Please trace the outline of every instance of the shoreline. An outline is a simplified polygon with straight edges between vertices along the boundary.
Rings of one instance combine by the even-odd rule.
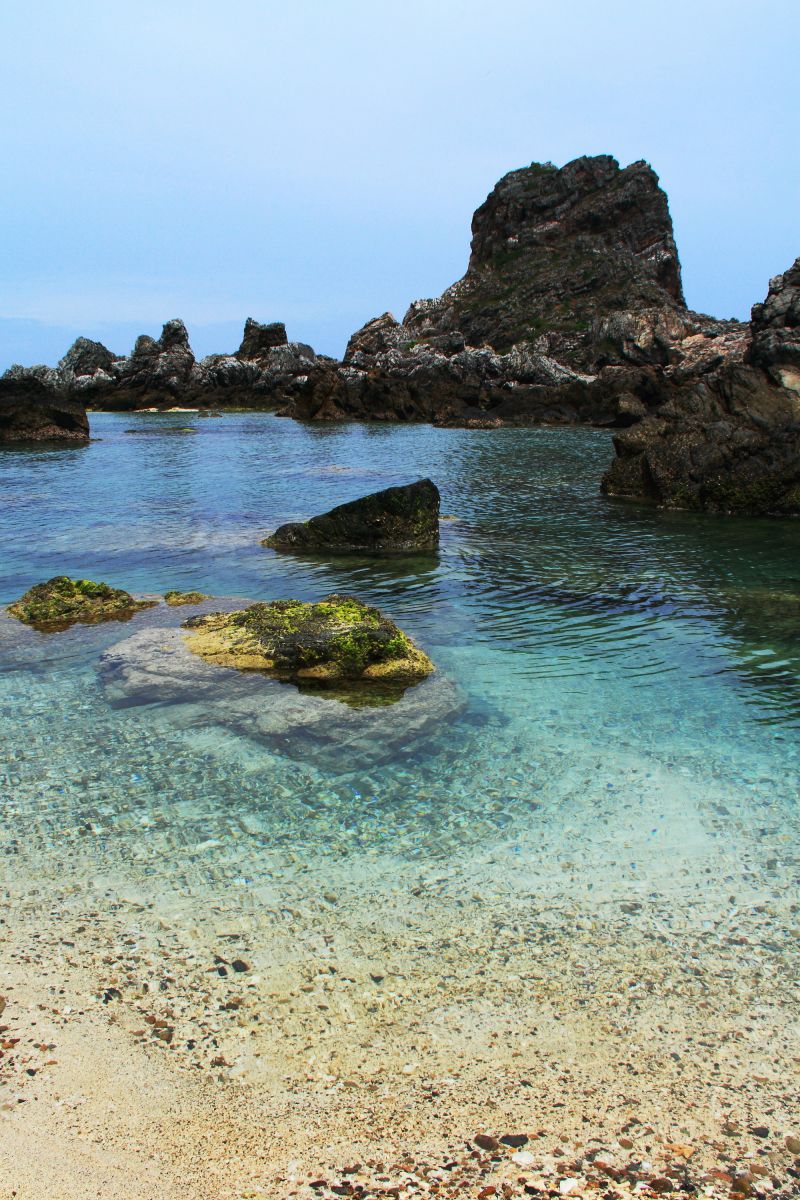
[[[376,861],[354,881],[348,863],[313,863],[298,873],[281,868],[278,854],[244,907],[223,890],[209,890],[202,907],[179,886],[148,895],[142,884],[102,868],[82,886],[18,874],[3,912],[2,975],[4,1046],[0,1115],[3,1142],[15,1151],[0,1167],[0,1182],[23,1200],[41,1196],[38,1171],[46,1170],[48,1200],[84,1198],[86,1164],[102,1184],[97,1196],[173,1200],[189,1185],[198,1200],[236,1200],[240,1197],[475,1195],[598,1195],[696,1194],[795,1195],[796,1100],[800,1073],[790,979],[767,948],[780,914],[746,902],[709,936],[723,881],[695,908],[689,896],[678,912],[672,891],[658,901],[609,895],[569,902],[558,883],[531,905],[498,884],[481,896],[470,890],[474,871],[416,865],[398,877],[397,863]],[[528,1137],[523,1145],[475,1145],[477,1135]]]

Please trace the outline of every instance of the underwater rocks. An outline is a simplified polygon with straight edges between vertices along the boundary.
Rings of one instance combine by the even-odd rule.
[[[126,591],[112,588],[106,583],[80,579],[74,580],[66,576],[56,576],[46,582],[34,586],[19,600],[8,606],[7,612],[24,623],[46,631],[58,631],[76,623],[90,624],[108,620],[126,620],[137,611],[155,606],[155,602],[136,600]]]
[[[60,443],[81,446],[89,442],[89,425],[85,407],[77,401],[61,395],[47,381],[32,375],[14,375],[8,373],[0,379],[0,444],[31,443]]]
[[[344,694],[333,688],[298,689],[259,671],[225,669],[190,651],[181,628],[144,628],[107,650],[100,661],[100,676],[108,701],[117,707],[157,705],[176,727],[194,730],[201,728],[228,730],[255,741],[288,758],[327,769],[358,771],[389,760],[399,753],[410,754],[442,735],[465,708],[465,699],[452,680],[437,672],[404,691],[403,684],[348,686]]]
[[[292,523],[281,526],[261,544],[279,550],[310,551],[389,551],[430,550],[438,547],[440,494],[431,480],[424,479],[408,485],[391,487],[344,504],[302,523]]]
[[[316,604],[290,600],[254,604],[244,610],[226,613],[212,613],[191,618],[183,627],[191,631],[186,640],[190,650],[210,663],[242,669],[267,671],[282,679],[320,682],[349,681],[410,684],[434,672],[433,664],[394,623],[376,609],[352,597],[333,594]]]
[[[766,302],[754,306],[749,339],[743,355],[732,356],[713,369],[695,374],[665,371],[648,382],[648,413],[644,420],[614,438],[616,457],[601,484],[606,494],[653,502],[665,507],[753,515],[794,515],[800,513],[800,263],[799,259],[787,273],[772,280]]]

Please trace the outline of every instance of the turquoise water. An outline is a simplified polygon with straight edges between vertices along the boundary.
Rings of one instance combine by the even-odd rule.
[[[440,690],[407,694],[410,708],[388,722],[385,710],[341,729],[334,710],[307,720],[302,699],[276,725],[263,717],[296,693],[280,684],[219,671],[219,685],[199,696],[188,687],[122,697],[109,681],[105,653],[137,632],[180,624],[187,612],[157,608],[131,620],[44,636],[5,618],[0,623],[0,702],[4,764],[0,778],[6,810],[19,819],[4,832],[7,853],[56,876],[88,827],[100,837],[88,853],[120,870],[151,852],[145,871],[185,879],[201,868],[212,878],[252,879],[261,855],[286,846],[312,856],[338,850],[390,853],[400,860],[458,860],[495,842],[522,858],[543,830],[570,821],[614,821],[630,824],[634,848],[620,868],[625,879],[652,881],[668,871],[665,847],[681,846],[681,797],[706,812],[727,804],[743,820],[762,821],[764,805],[795,820],[800,716],[800,524],[669,514],[608,501],[597,490],[612,444],[603,430],[445,430],[419,426],[300,425],[261,413],[218,417],[94,414],[92,444],[82,450],[5,452],[0,459],[0,554],[3,604],[56,573],[87,576],[141,593],[196,588],[220,597],[313,598],[335,591],[354,593],[388,612],[435,659]],[[434,478],[442,493],[442,546],[437,554],[378,559],[361,556],[327,560],[276,555],[258,543],[270,529],[373,490],[422,476]]]

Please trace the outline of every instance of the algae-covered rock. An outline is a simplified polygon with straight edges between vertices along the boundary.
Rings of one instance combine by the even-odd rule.
[[[116,589],[105,583],[82,579],[75,580],[65,576],[56,576],[46,582],[35,585],[17,601],[8,606],[8,613],[26,624],[53,631],[66,628],[75,623],[95,623],[107,620],[126,620],[138,610],[153,607],[155,602],[136,600],[127,591]]]
[[[316,603],[287,600],[256,604],[240,611],[194,617],[185,623],[188,648],[209,662],[241,669],[267,671],[282,679],[313,682],[360,681],[371,683],[408,683],[423,679],[434,671],[433,664],[393,622],[376,609],[352,597],[333,594]]]
[[[188,591],[184,592],[172,589],[164,593],[164,599],[167,605],[174,607],[185,605],[189,605],[198,604],[210,598],[207,595],[198,591]]]
[[[439,536],[439,491],[430,479],[423,479],[407,485],[388,488],[344,504],[302,523],[292,523],[281,526],[261,543],[273,549],[303,551],[399,551],[436,549]]]

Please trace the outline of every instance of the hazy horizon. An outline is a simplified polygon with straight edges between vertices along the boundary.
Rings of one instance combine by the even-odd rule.
[[[669,198],[688,306],[718,316],[743,318],[799,253],[800,160],[791,151],[800,107],[793,82],[798,10],[786,0],[768,0],[755,12],[742,3],[673,4],[669,19],[624,0],[603,7],[579,0],[566,17],[526,0],[498,0],[489,17],[477,0],[440,0],[434,8],[413,0],[401,12],[344,0],[333,10],[300,0],[290,10],[252,0],[231,3],[222,20],[211,0],[176,0],[167,11],[149,0],[135,7],[87,0],[64,6],[45,0],[35,10],[11,3],[0,18],[8,59],[0,90],[8,115],[1,135],[7,172],[0,227],[4,267],[0,297],[0,370],[13,362],[55,362],[80,333],[127,354],[139,332],[156,334],[175,315],[185,319],[196,355],[236,349],[245,317],[286,322],[289,337],[339,357],[351,332],[387,308],[401,318],[411,300],[439,294],[463,274],[468,260],[471,215],[501,176],[535,160],[562,164],[582,154],[612,153],[623,166],[642,157],[652,164]]]

